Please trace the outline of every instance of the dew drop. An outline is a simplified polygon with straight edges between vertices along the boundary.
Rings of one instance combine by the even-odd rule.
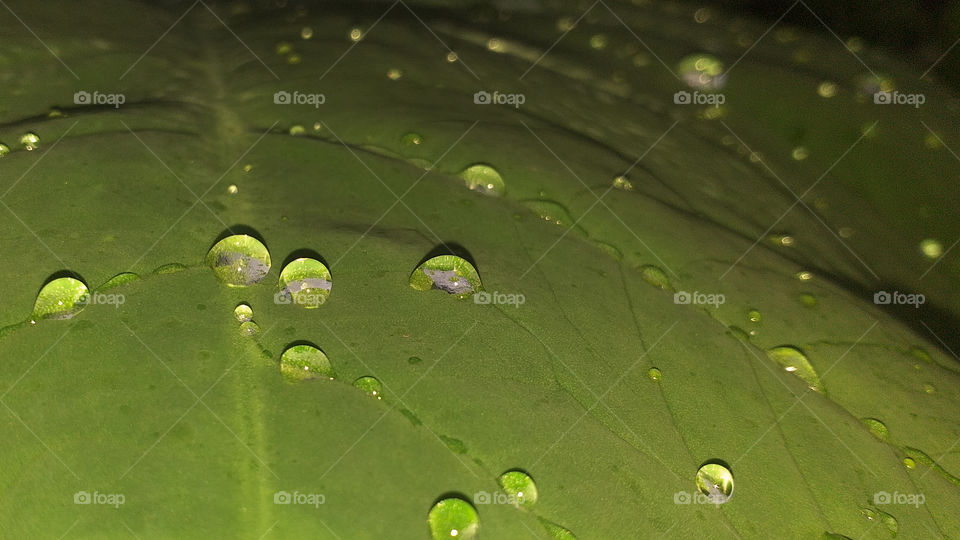
[[[301,38],[305,40],[310,40],[313,36],[313,29],[310,27],[303,27],[300,33]]]
[[[753,309],[748,312],[748,318],[750,322],[754,323],[758,323],[762,322],[762,315],[759,310]]]
[[[292,136],[300,136],[306,133],[304,126],[300,125],[294,125],[289,128],[289,134]]]
[[[492,38],[487,41],[486,45],[488,50],[499,53],[505,52],[505,48],[503,43],[500,39],[496,38]]]
[[[817,89],[818,95],[823,98],[832,98],[838,93],[838,87],[835,82],[825,81],[820,83]]]
[[[276,295],[277,303],[293,303],[309,309],[318,307],[326,302],[332,291],[332,277],[327,267],[320,261],[310,258],[297,258],[286,265],[280,273],[279,282],[280,291]]]
[[[589,42],[590,47],[595,50],[601,50],[606,48],[609,41],[606,35],[602,34],[597,34],[590,37]]]
[[[813,275],[811,272],[807,271],[801,271],[796,274],[795,275],[796,278],[802,281],[808,281],[812,279]]]
[[[89,298],[89,293],[85,284],[80,280],[70,277],[62,277],[51,280],[42,287],[38,294],[31,316],[33,321],[44,319],[69,319],[78,313],[87,305]]]
[[[159,266],[151,272],[157,275],[171,274],[180,272],[185,270],[188,268],[186,266],[180,263],[170,263]]]
[[[696,475],[696,485],[698,490],[709,498],[710,502],[717,504],[722,504],[728,501],[732,495],[734,488],[734,483],[732,474],[729,469],[722,465],[715,463],[711,463],[703,466],[699,469]]]
[[[941,243],[934,239],[925,239],[920,244],[921,251],[928,259],[936,259],[942,256],[943,252],[943,247]]]
[[[244,173],[248,173],[252,171],[253,166],[250,164],[245,164],[242,169],[242,170]]]
[[[903,465],[909,469],[913,469],[917,466],[915,460],[909,457],[905,457],[903,460]]]
[[[382,385],[380,381],[374,377],[370,376],[363,376],[354,381],[353,386],[359,389],[368,395],[377,399],[382,399]]]
[[[881,441],[887,440],[889,436],[889,431],[886,425],[881,422],[881,421],[874,418],[862,418],[861,421],[869,430],[871,434]]]
[[[482,285],[479,275],[473,265],[461,257],[453,255],[441,255],[430,259],[419,266],[411,275],[409,280],[411,287],[417,290],[424,291],[435,289],[442,290],[450,294],[456,294],[460,298],[465,298],[474,293],[482,291]]]
[[[518,470],[512,470],[504,473],[498,478],[498,482],[508,497],[510,503],[518,507],[528,508],[532,506],[537,502],[538,494],[536,486],[532,478],[525,472]]]
[[[446,56],[446,61],[450,63],[456,62],[458,59],[458,55],[456,52],[450,51]]]
[[[242,323],[252,321],[253,315],[253,310],[247,303],[242,303],[235,307],[234,313],[235,317],[238,321]]]
[[[405,145],[420,145],[423,141],[422,136],[413,132],[409,132],[411,133],[407,133],[401,137],[401,143]]]
[[[778,346],[766,351],[769,358],[781,366],[787,371],[795,375],[808,384],[811,389],[822,393],[821,383],[818,375],[803,352],[796,348],[791,346]]]
[[[793,149],[791,153],[792,158],[797,161],[803,161],[809,157],[809,151],[806,147],[798,146]]]
[[[453,537],[463,540],[472,540],[478,537],[479,520],[477,513],[473,506],[462,498],[452,497],[438,501],[430,510],[428,516],[428,522],[433,540],[448,540]]]
[[[423,362],[421,358],[416,356],[412,356],[408,358],[408,363],[412,365],[419,364],[417,363]]]
[[[258,334],[260,330],[258,325],[254,322],[250,321],[246,321],[240,325],[239,330],[241,336],[250,337],[254,336]]]
[[[293,46],[288,42],[279,42],[275,47],[275,53],[278,55],[287,55],[293,51]]]
[[[219,280],[230,287],[246,287],[262,281],[269,271],[271,264],[271,259],[266,247],[257,239],[248,235],[232,235],[221,240],[212,247],[205,258],[205,264],[211,268]]]
[[[103,284],[96,290],[103,291],[111,289],[140,279],[140,276],[134,273],[128,272],[123,272],[111,278]]]
[[[403,75],[402,69],[394,68],[390,68],[387,72],[387,77],[391,80],[396,80],[400,79]]]
[[[934,386],[930,384],[926,383],[923,386],[923,388],[924,392],[928,394],[932,394],[936,391]]]
[[[653,265],[643,265],[637,269],[640,273],[642,279],[652,286],[665,290],[670,290],[672,287],[668,277],[662,269]]]
[[[620,175],[615,177],[612,181],[612,186],[613,188],[625,191],[633,191],[634,187],[631,181],[625,176]]]
[[[40,140],[39,136],[32,132],[28,132],[20,137],[19,141],[25,150],[30,151],[34,150],[39,147]]]
[[[577,540],[576,536],[569,530],[557,524],[538,517],[541,524],[546,530],[549,536],[553,540]]]
[[[299,64],[302,62],[302,58],[300,54],[294,53],[290,54],[287,58],[287,63],[295,65],[295,64]]]
[[[231,184],[227,189],[228,194],[234,195],[238,193],[238,188],[235,184]]]
[[[334,379],[335,373],[326,355],[318,349],[310,345],[303,344],[291,346],[282,353],[280,365],[282,377],[290,382],[295,382],[312,379]]]
[[[354,42],[359,42],[365,36],[360,28],[352,28],[349,33],[349,39]]]
[[[530,199],[521,201],[521,203],[532,211],[542,219],[549,222],[566,227],[572,227],[576,222],[564,206],[554,201],[543,199]]]
[[[679,76],[689,87],[700,90],[720,90],[726,83],[725,67],[717,58],[704,54],[693,54],[682,59],[678,65],[677,70]]]
[[[10,148],[6,144],[0,143],[0,157],[3,157],[10,153]]]
[[[486,164],[479,163],[470,166],[463,170],[458,176],[464,180],[465,185],[470,189],[487,195],[496,196],[502,196],[505,192],[505,184],[499,172],[491,166]]]
[[[653,381],[660,381],[662,378],[662,372],[657,367],[653,367],[648,370],[648,377]]]

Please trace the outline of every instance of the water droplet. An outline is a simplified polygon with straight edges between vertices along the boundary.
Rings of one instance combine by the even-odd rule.
[[[334,371],[326,355],[318,349],[310,345],[303,344],[291,346],[282,353],[280,365],[281,373],[286,380],[293,382],[311,379],[319,379],[323,378],[331,380],[335,377]]]
[[[842,238],[850,238],[856,231],[852,228],[847,226],[838,228],[838,235]]]
[[[40,140],[39,136],[32,132],[28,132],[20,137],[19,141],[26,151],[31,151],[38,148]]]
[[[365,36],[360,28],[352,28],[349,33],[349,37],[351,41],[356,42],[360,41]]]
[[[870,433],[880,440],[887,440],[889,436],[889,431],[886,425],[879,420],[872,418],[862,418],[861,422],[869,429]]]
[[[615,189],[619,189],[625,191],[633,191],[634,187],[631,181],[627,177],[622,175],[617,175],[612,181],[612,185]]]
[[[564,206],[554,201],[542,199],[532,199],[519,201],[542,219],[549,222],[566,227],[571,227],[576,222]]]
[[[458,55],[456,52],[450,51],[446,56],[446,61],[450,63],[456,62],[458,59]]]
[[[42,319],[69,319],[81,311],[88,303],[89,293],[85,284],[80,280],[70,277],[61,277],[50,281],[42,287],[38,294],[31,317],[34,321]]]
[[[259,332],[259,326],[254,322],[250,321],[246,321],[240,325],[239,330],[241,335],[247,337],[251,337],[257,335]]]
[[[453,537],[462,540],[472,540],[478,537],[479,519],[476,511],[470,503],[460,498],[454,497],[438,501],[430,510],[428,516],[428,522],[433,540],[448,540]]]
[[[800,298],[802,304],[806,307],[815,307],[818,302],[817,298],[811,293],[801,293]]]
[[[700,90],[720,90],[726,83],[725,67],[717,58],[704,54],[694,54],[683,58],[678,65],[677,70],[678,74],[685,83],[692,88]]]
[[[6,144],[0,143],[0,157],[3,157],[10,153],[10,149]]]
[[[502,196],[505,192],[505,184],[499,172],[489,165],[483,164],[475,164],[461,171],[459,177],[463,179],[465,184],[469,189],[477,191],[487,195],[498,196]]]
[[[492,38],[488,40],[486,45],[488,50],[495,52],[501,53],[505,52],[505,48],[503,43],[500,39],[496,38]]]
[[[905,457],[903,460],[903,464],[909,469],[914,469],[916,465],[916,463],[913,459],[909,457]]]
[[[537,517],[541,524],[545,528],[551,539],[556,540],[577,540],[576,536],[569,530],[561,526],[542,518]]]
[[[275,53],[278,55],[286,55],[292,52],[293,48],[289,42],[279,42],[275,47]]]
[[[820,83],[817,89],[817,92],[820,97],[827,98],[832,98],[838,93],[838,87],[835,82],[825,81]]]
[[[271,259],[266,247],[257,239],[248,235],[232,235],[221,240],[211,248],[205,259],[205,264],[212,269],[219,280],[230,287],[246,287],[259,282],[268,274],[271,264]]]
[[[387,77],[391,80],[396,80],[400,79],[403,75],[402,69],[394,68],[390,68],[387,72]]]
[[[235,307],[234,314],[236,319],[241,323],[251,321],[253,317],[253,310],[248,304],[242,303]]]
[[[809,150],[805,147],[799,146],[792,149],[791,156],[794,160],[799,161],[805,160],[809,155]]]
[[[653,367],[648,370],[648,377],[653,381],[660,381],[662,378],[662,371],[657,368]]]
[[[153,274],[159,275],[170,274],[184,271],[188,268],[186,266],[180,263],[169,263],[160,266],[153,270]]]
[[[722,504],[728,501],[732,495],[734,488],[734,483],[732,474],[729,469],[722,465],[715,463],[711,463],[703,466],[699,469],[696,475],[696,485],[698,490],[709,498],[710,502],[717,504]]]
[[[573,29],[577,21],[574,17],[563,17],[557,20],[556,26],[557,30],[563,32],[567,32]]]
[[[54,107],[55,108],[51,108],[47,115],[49,119],[50,118],[58,118],[63,117],[65,116],[62,110],[58,108]]]
[[[469,262],[462,258],[454,255],[441,255],[430,259],[423,263],[411,274],[409,282],[414,289],[422,291],[437,289],[465,298],[473,293],[482,291],[482,286],[480,278],[475,268]]]
[[[363,376],[354,381],[353,386],[359,389],[368,395],[377,399],[382,399],[382,385],[380,381],[374,377],[370,376]]]
[[[250,173],[253,167],[251,164],[245,164],[242,169],[244,173]]]
[[[601,50],[607,47],[608,43],[608,39],[606,35],[602,34],[597,34],[590,37],[589,42],[590,47],[595,50]]]
[[[760,323],[762,320],[762,315],[757,309],[753,309],[748,312],[748,318],[750,322],[756,323]]]
[[[941,243],[934,239],[925,239],[920,244],[920,248],[925,257],[932,259],[936,259],[942,256],[943,252],[943,247]]]
[[[781,366],[787,371],[792,373],[808,384],[809,387],[815,391],[822,392],[820,380],[818,375],[803,352],[796,348],[791,346],[779,346],[766,351],[769,358]]]
[[[498,478],[498,482],[508,497],[512,497],[511,503],[519,507],[529,508],[537,502],[538,494],[536,486],[532,478],[525,472],[518,470],[512,470],[504,473]]]
[[[935,393],[935,388],[932,384],[925,383],[923,386],[924,393],[931,394]]]
[[[899,527],[898,522],[894,516],[881,510],[876,510],[881,522],[888,530],[892,536],[896,536],[898,532]]]
[[[793,236],[785,234],[776,234],[768,237],[768,240],[775,245],[780,246],[787,247],[791,247],[795,244],[795,240]]]
[[[605,253],[610,256],[619,261],[622,259],[622,254],[619,249],[611,244],[601,241],[594,241],[595,245]]]
[[[111,278],[97,289],[99,291],[105,291],[140,279],[140,276],[134,273],[128,272],[123,272]]]
[[[665,290],[670,290],[672,287],[668,277],[664,271],[658,267],[653,265],[643,265],[637,269],[640,273],[642,279],[652,286]]]
[[[287,62],[290,64],[300,64],[302,60],[302,58],[300,54],[295,53],[291,54],[287,57]]]
[[[310,27],[303,27],[300,33],[301,38],[305,40],[310,40],[313,36],[313,29]]]
[[[423,140],[422,136],[414,132],[410,132],[402,136],[401,143],[407,145],[420,145]]]
[[[293,303],[308,308],[315,308],[325,303],[332,291],[332,277],[327,267],[320,261],[310,258],[298,258],[286,265],[280,273],[279,282],[280,291],[276,297],[278,303]]]
[[[292,136],[300,136],[306,133],[304,126],[300,125],[294,125],[289,128],[289,134]]]
[[[801,271],[796,274],[795,275],[796,278],[802,281],[808,281],[812,279],[813,275],[811,272],[807,271]]]
[[[227,187],[228,194],[234,195],[238,193],[238,187],[234,184],[233,184]]]

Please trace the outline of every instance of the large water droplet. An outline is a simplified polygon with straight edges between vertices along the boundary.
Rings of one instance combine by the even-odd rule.
[[[713,56],[702,54],[694,54],[683,58],[678,65],[678,74],[685,83],[692,88],[700,90],[720,90],[726,83],[726,75],[723,63]]]
[[[234,235],[223,239],[212,247],[205,258],[205,263],[212,269],[219,280],[229,286],[234,287],[245,287],[259,282],[268,274],[271,264],[270,255],[265,246],[254,237],[246,235]]]
[[[483,164],[475,164],[462,171],[459,175],[463,180],[465,184],[469,189],[477,191],[487,195],[498,196],[504,195],[505,191],[505,184],[499,172],[489,165]]]
[[[428,513],[428,522],[433,540],[448,540],[452,538],[463,540],[471,540],[477,538],[479,527],[479,519],[476,511],[471,504],[460,498],[446,498],[436,503]]]
[[[242,323],[245,322],[252,321],[253,315],[253,310],[248,304],[242,303],[235,307],[234,313],[236,320]]]
[[[872,418],[862,418],[861,421],[878,440],[887,440],[889,433],[888,427],[879,420]]]
[[[363,376],[354,381],[353,386],[359,389],[368,395],[377,399],[382,399],[383,390],[382,389],[382,385],[380,381],[374,377],[370,376]]]
[[[807,383],[810,388],[814,390],[822,393],[822,388],[818,375],[803,352],[796,348],[791,346],[779,346],[766,351],[769,358],[780,365],[787,371],[792,373]]]
[[[318,379],[323,378],[332,380],[336,375],[326,355],[318,349],[310,345],[301,344],[289,347],[282,353],[280,365],[283,377],[289,381],[294,382],[311,379]]]
[[[717,504],[721,504],[727,502],[732,495],[734,487],[734,483],[732,474],[729,469],[722,465],[714,463],[703,465],[696,474],[696,483],[698,490],[709,498],[710,502]]]
[[[32,132],[28,132],[20,137],[19,141],[25,150],[31,151],[39,147],[40,140],[39,136]]]
[[[529,475],[522,471],[516,470],[504,472],[498,479],[498,482],[508,497],[511,504],[520,507],[528,508],[532,506],[537,502],[538,494],[536,486],[533,480]]]
[[[46,319],[69,319],[81,311],[87,304],[89,293],[85,284],[80,280],[70,277],[62,277],[50,281],[42,287],[38,294],[31,316],[33,320]]]
[[[553,540],[577,540],[576,536],[569,530],[557,524],[542,518],[538,518],[540,522]]]
[[[327,267],[320,261],[310,258],[299,258],[292,261],[280,272],[279,285],[281,289],[277,297],[278,303],[288,303],[292,302],[306,308],[315,308],[326,302],[332,290],[332,277]]]
[[[473,265],[461,257],[453,255],[441,255],[430,259],[423,263],[411,274],[409,282],[414,289],[422,291],[434,289],[442,290],[450,294],[455,294],[462,298],[483,290],[479,275]]]

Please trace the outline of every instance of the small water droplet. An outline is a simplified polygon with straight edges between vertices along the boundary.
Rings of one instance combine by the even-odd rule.
[[[411,133],[407,133],[401,137],[401,143],[407,145],[420,145],[423,140],[422,136],[413,132],[409,132]]]
[[[502,196],[505,192],[505,184],[499,172],[491,166],[486,164],[474,164],[462,171],[459,175],[469,189],[477,191],[487,195],[498,196]]]
[[[916,467],[916,463],[913,459],[909,457],[905,457],[903,460],[903,465],[909,469],[913,469]]]
[[[352,28],[349,33],[349,39],[354,42],[357,42],[363,39],[364,35],[362,30],[359,28]]]
[[[504,473],[498,478],[498,482],[508,497],[513,499],[508,501],[518,507],[530,508],[537,502],[538,494],[536,486],[532,478],[525,472],[518,470],[512,470]]]
[[[773,244],[779,246],[788,247],[792,247],[795,243],[795,239],[793,236],[785,234],[776,234],[768,237],[768,240]]]
[[[500,39],[496,38],[492,38],[488,40],[486,45],[488,50],[495,52],[501,53],[505,52],[505,48],[503,43]]]
[[[387,72],[387,77],[391,80],[396,80],[400,79],[403,75],[402,69],[394,68],[390,68]]]
[[[111,289],[140,279],[140,276],[134,273],[128,272],[123,272],[111,278],[98,288],[96,289],[99,291],[103,291]]]
[[[292,136],[300,136],[306,133],[304,126],[300,125],[294,125],[289,128],[289,134]]]
[[[576,222],[564,206],[554,201],[543,199],[531,199],[519,201],[542,219],[560,226],[569,227],[573,226]]]
[[[251,321],[253,317],[253,310],[247,303],[242,303],[235,307],[234,314],[236,319],[241,323]]]
[[[458,59],[458,55],[456,52],[450,51],[446,56],[446,61],[450,63],[456,62]]]
[[[80,280],[70,277],[61,277],[52,280],[45,284],[39,292],[31,316],[33,321],[44,319],[69,319],[78,313],[88,304],[89,292],[85,284]]]
[[[792,158],[797,161],[803,161],[809,157],[809,151],[806,147],[798,146],[793,149],[791,153]]]
[[[461,257],[453,255],[441,255],[430,259],[419,266],[411,275],[409,280],[411,287],[417,290],[424,291],[435,289],[442,290],[450,294],[456,294],[460,298],[465,298],[474,293],[482,291],[482,286],[480,277],[473,265]]]
[[[290,64],[299,64],[302,62],[302,58],[300,54],[296,53],[292,53],[294,54],[290,54],[287,58],[287,62]]]
[[[313,29],[310,27],[303,27],[300,33],[301,38],[305,40],[310,40],[313,36]]]
[[[270,255],[263,243],[250,235],[232,235],[221,240],[212,247],[205,258],[205,264],[211,268],[219,280],[230,287],[246,287],[259,282],[268,274],[271,264]]]
[[[353,386],[359,389],[368,395],[377,399],[382,399],[382,385],[380,381],[374,377],[370,376],[363,376],[354,381]]]
[[[10,148],[6,144],[0,143],[0,157],[3,157],[10,153]]]
[[[817,91],[818,95],[823,98],[831,98],[835,96],[838,91],[838,87],[836,83],[829,81],[824,81],[819,84]]]
[[[289,347],[282,353],[280,362],[281,374],[287,381],[294,382],[312,379],[334,379],[335,373],[326,355],[318,349],[310,345],[302,344]]]
[[[722,504],[728,501],[732,495],[734,488],[734,483],[731,471],[726,467],[720,464],[715,463],[711,463],[702,466],[698,471],[696,475],[696,485],[698,490],[709,498],[710,502],[717,504]]]
[[[552,540],[577,540],[576,536],[569,530],[555,523],[549,521],[543,518],[538,517],[538,519],[549,535]]]
[[[240,335],[247,337],[251,337],[258,334],[260,330],[258,325],[254,322],[250,321],[246,321],[241,324],[239,328]]]
[[[889,436],[889,431],[886,425],[881,422],[881,421],[874,418],[862,418],[861,422],[869,429],[870,433],[880,440],[887,440]]]
[[[186,266],[180,263],[168,263],[158,267],[152,271],[153,274],[158,275],[171,274],[181,272],[186,270],[188,268]]]
[[[672,288],[668,277],[662,269],[653,265],[643,265],[637,269],[640,273],[642,279],[652,286],[665,290],[671,290]]]
[[[932,239],[925,239],[920,244],[921,251],[928,259],[936,259],[942,256],[943,252],[943,245],[938,240]]]
[[[251,164],[245,164],[242,169],[244,173],[250,173],[253,167]]]
[[[606,35],[602,34],[597,34],[590,37],[589,42],[590,47],[595,50],[601,50],[607,47],[609,41]]]
[[[421,358],[416,356],[412,356],[408,358],[408,363],[412,365],[419,364],[417,363],[423,362]]]
[[[801,271],[796,274],[795,275],[796,278],[802,281],[808,281],[812,279],[813,278],[813,274],[811,272],[807,271]]]
[[[286,265],[280,273],[279,282],[280,291],[276,297],[277,303],[293,303],[309,309],[318,307],[326,302],[332,291],[332,277],[327,267],[320,261],[310,258],[297,258]]]
[[[700,90],[720,90],[726,83],[726,76],[724,64],[714,57],[706,54],[693,54],[682,59],[678,65],[677,72],[680,77],[689,87]]]
[[[781,366],[787,371],[792,373],[808,384],[811,389],[822,393],[821,383],[818,375],[803,352],[796,348],[791,346],[778,346],[766,351],[769,358]]]
[[[288,42],[279,42],[275,47],[275,53],[278,55],[286,55],[292,52],[293,48],[292,44]]]
[[[760,323],[762,320],[762,314],[757,309],[753,309],[748,312],[748,318],[750,322],[756,323]]]
[[[430,510],[428,516],[428,522],[433,540],[447,540],[454,538],[461,540],[472,540],[478,537],[479,521],[477,513],[473,506],[465,500],[457,497],[452,497],[438,501]]]
[[[923,388],[924,392],[928,394],[932,394],[936,391],[934,386],[928,383],[924,383]]]
[[[653,381],[660,381],[662,378],[662,372],[657,367],[653,367],[648,370],[648,377]]]
[[[235,184],[231,184],[227,189],[228,194],[234,195],[238,193],[238,188]]]
[[[20,137],[19,141],[25,150],[30,151],[34,150],[39,147],[40,140],[39,136],[32,132],[28,132]]]
[[[844,226],[838,229],[838,235],[842,238],[849,238],[853,235],[855,231],[853,228]]]
[[[567,32],[573,29],[577,21],[578,20],[573,17],[566,16],[568,17],[563,17],[557,20],[556,26],[557,30],[563,32]]]
[[[633,191],[634,187],[631,181],[627,177],[622,175],[617,175],[612,181],[612,186],[616,189],[627,191]]]

